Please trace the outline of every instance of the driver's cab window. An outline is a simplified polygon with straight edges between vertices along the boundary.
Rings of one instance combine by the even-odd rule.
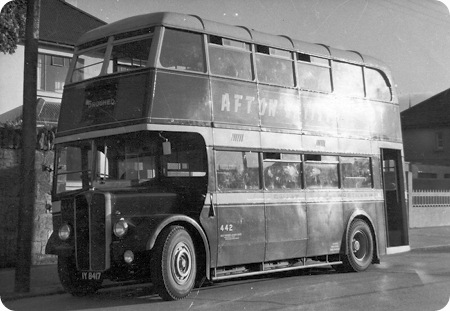
[[[207,164],[206,155],[204,147],[204,143],[199,136],[185,133],[184,135],[174,134],[163,134],[167,136],[160,136],[167,141],[162,143],[163,154],[161,158],[162,175],[166,177],[202,177],[206,176]]]
[[[111,181],[136,181],[141,182],[148,181],[156,177],[157,171],[157,165],[156,161],[157,155],[157,148],[155,144],[148,140],[140,139],[136,139],[136,137],[124,136],[126,137],[113,137],[97,142],[96,167],[97,180],[100,184]]]

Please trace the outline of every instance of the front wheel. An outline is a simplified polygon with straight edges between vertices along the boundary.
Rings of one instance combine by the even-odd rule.
[[[190,293],[194,286],[197,272],[195,248],[191,237],[187,231],[181,226],[171,226],[163,230],[154,247],[151,266],[152,281],[158,294],[165,300],[176,300],[185,298]]]
[[[58,275],[61,283],[65,291],[75,296],[83,296],[92,294],[96,292],[101,286],[102,281],[92,280],[82,280],[79,276],[74,259],[73,257],[63,257],[59,256],[57,265],[58,271]]]
[[[338,271],[343,272],[360,272],[366,270],[372,262],[373,258],[374,246],[372,233],[367,223],[360,219],[356,219],[351,223],[346,241],[347,253],[343,260],[343,265],[333,267]]]

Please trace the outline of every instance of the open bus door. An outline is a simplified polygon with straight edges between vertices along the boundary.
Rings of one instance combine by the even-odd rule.
[[[407,215],[406,209],[404,176],[403,167],[401,157],[401,150],[389,149],[382,149],[382,160],[383,186],[385,202],[386,225],[387,233],[387,253],[392,253],[409,250],[408,228]]]

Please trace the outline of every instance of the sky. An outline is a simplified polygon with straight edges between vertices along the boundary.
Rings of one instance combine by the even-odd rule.
[[[401,103],[404,107],[432,96],[450,87],[450,12],[445,3],[450,0],[383,0],[198,0],[67,0],[67,2],[109,23],[130,16],[161,11],[170,11],[198,15],[202,18],[234,25],[241,25],[268,33],[287,35],[293,38],[310,42],[326,44],[336,48],[352,50],[378,58],[390,67]]]

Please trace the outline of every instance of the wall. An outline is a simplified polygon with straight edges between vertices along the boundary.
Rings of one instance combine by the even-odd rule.
[[[0,268],[14,266],[16,261],[16,246],[18,219],[18,213],[20,198],[20,165],[21,149],[0,148],[0,257]],[[47,170],[42,168],[53,166],[54,153],[50,150],[37,150],[35,155],[36,185],[35,217],[34,222],[35,226],[33,231],[32,244],[32,265],[56,263],[56,256],[45,255],[45,248],[48,238],[52,231],[52,214],[50,213],[51,201],[51,173]]]
[[[410,209],[409,220],[409,227],[412,228],[436,227],[443,226],[450,226],[450,206],[426,207],[418,207],[414,206]]]

